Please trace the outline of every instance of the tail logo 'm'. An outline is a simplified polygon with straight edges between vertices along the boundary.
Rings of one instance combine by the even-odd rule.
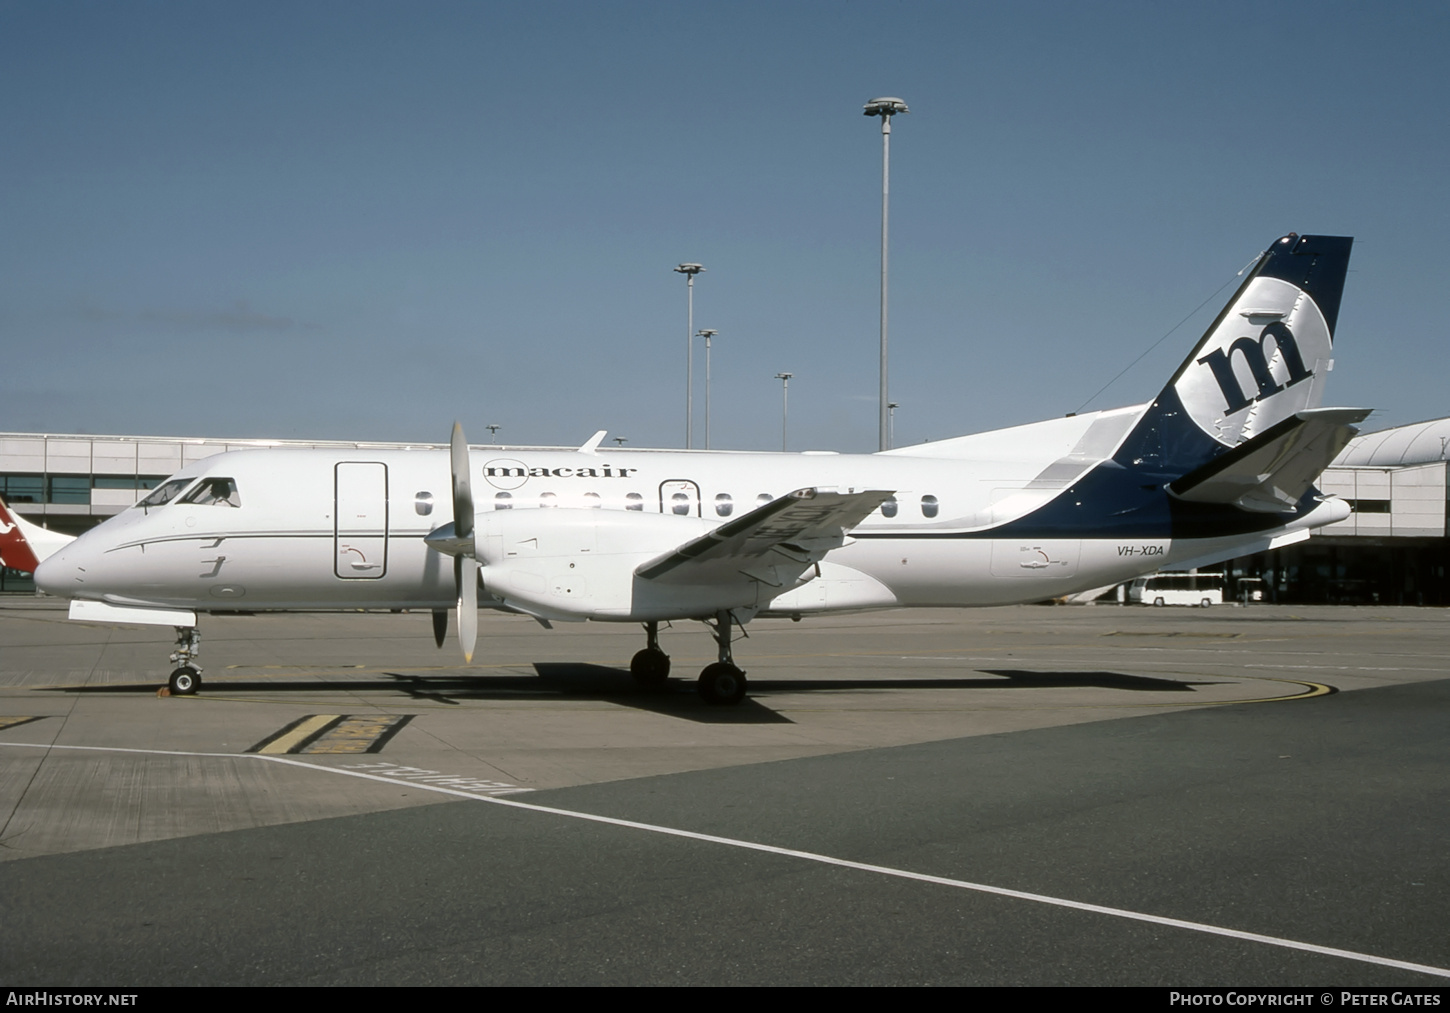
[[[1209,367],[1223,395],[1225,403],[1224,413],[1230,415],[1313,376],[1313,371],[1305,367],[1297,342],[1288,326],[1279,321],[1265,326],[1257,342],[1251,336],[1240,337],[1226,349],[1218,349],[1195,361]],[[1232,360],[1235,353],[1239,353],[1257,389],[1257,396],[1250,397],[1235,374]],[[1288,376],[1282,383],[1275,380],[1265,346],[1271,337],[1279,355]]]
[[[1328,367],[1333,347],[1328,323],[1314,299],[1302,287],[1279,278],[1259,276],[1251,281],[1219,318],[1173,386],[1189,416],[1198,428],[1224,446],[1233,446],[1302,410],[1319,406],[1323,385],[1313,380]]]

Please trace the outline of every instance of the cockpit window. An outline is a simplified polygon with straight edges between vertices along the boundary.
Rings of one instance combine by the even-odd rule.
[[[192,483],[193,478],[182,478],[165,481],[137,504],[142,507],[159,507],[170,502],[185,488]]]
[[[205,478],[194,490],[184,497],[182,502],[200,505],[210,505],[240,507],[240,500],[235,481],[230,478]]]

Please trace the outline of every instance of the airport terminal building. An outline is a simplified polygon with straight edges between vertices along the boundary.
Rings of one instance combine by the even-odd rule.
[[[1351,442],[1319,480],[1320,489],[1349,501],[1353,512],[1346,520],[1315,530],[1307,541],[1277,551],[1235,560],[1224,569],[1230,579],[1225,598],[1233,591],[1237,577],[1261,577],[1267,599],[1286,603],[1430,605],[1450,606],[1450,583],[1447,579],[1447,447],[1450,443],[1450,417],[1360,435]]]
[[[1239,596],[1240,587],[1260,590],[1265,600],[1287,603],[1450,605],[1450,583],[1447,579],[1447,448],[1450,444],[1450,417],[1362,435],[1354,439],[1320,480],[1320,489],[1349,501],[1353,513],[1344,521],[1316,530],[1307,542],[1227,562],[1224,598]],[[283,447],[388,450],[441,448],[442,444],[69,435],[0,433],[0,496],[27,519],[59,531],[76,534],[127,508],[174,472],[195,461],[230,450]],[[7,570],[0,574],[0,591],[27,592],[34,590],[29,576]]]

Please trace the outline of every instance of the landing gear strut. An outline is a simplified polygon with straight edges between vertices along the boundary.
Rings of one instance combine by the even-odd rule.
[[[731,643],[734,618],[730,610],[723,610],[717,613],[713,627],[718,650],[718,661],[706,667],[700,674],[697,687],[699,693],[707,703],[736,705],[745,697],[747,683],[744,672],[734,664]]]
[[[647,635],[647,647],[634,655],[630,667],[633,677],[640,686],[651,689],[661,688],[668,679],[670,668],[670,658],[659,646],[658,632],[659,622],[652,621],[644,624]]]
[[[170,674],[168,684],[171,695],[194,695],[201,687],[201,668],[194,660],[200,653],[200,633],[196,626],[176,626],[176,648],[170,656],[170,661],[179,666]]]

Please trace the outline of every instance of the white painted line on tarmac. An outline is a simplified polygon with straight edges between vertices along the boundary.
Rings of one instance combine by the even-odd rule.
[[[117,747],[51,745],[0,741],[0,745],[26,748],[127,753],[149,755],[250,760],[277,763],[400,786],[406,786],[507,807],[728,846],[893,877],[1201,933],[1420,973],[1450,979],[1450,969],[1250,932],[955,879],[848,860],[815,853],[623,819],[563,809],[356,770],[304,762],[287,756],[157,750]]]
[[[1338,666],[1326,665],[1306,665],[1246,663],[1244,667],[1250,668],[1308,670],[1345,671],[1390,672],[1398,672],[1407,670],[1399,667]],[[1443,669],[1409,669],[1416,671],[1443,671]]]

